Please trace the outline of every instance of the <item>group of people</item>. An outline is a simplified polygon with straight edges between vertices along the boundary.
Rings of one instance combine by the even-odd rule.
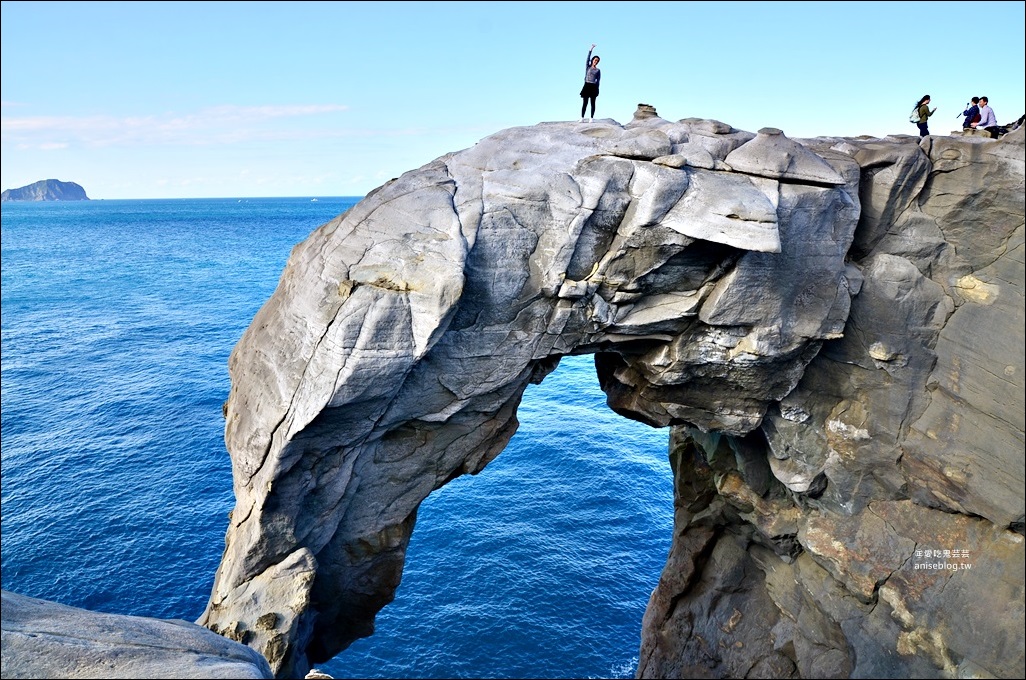
[[[964,116],[963,129],[982,129],[987,131],[993,139],[998,137],[998,124],[993,110],[989,105],[989,99],[985,96],[983,97],[972,97],[970,102],[966,107],[962,114]]]
[[[964,116],[963,129],[978,129],[987,131],[993,139],[999,137],[999,127],[993,110],[989,105],[989,97],[971,97],[971,103],[967,103],[966,108],[960,115]],[[589,121],[585,116],[590,102],[590,120],[594,120],[601,75],[599,67],[600,57],[592,55],[596,44],[591,44],[586,60],[584,84],[579,94],[582,99],[581,118],[582,122]],[[936,112],[937,108],[930,108],[931,97],[927,94],[918,101],[914,110],[913,119],[917,119],[917,124],[921,137],[929,136],[928,119]]]
[[[987,131],[992,138],[997,138],[999,134],[998,124],[993,110],[989,105],[988,97],[971,97],[971,103],[967,103],[966,108],[960,116],[964,116],[963,129],[978,129]],[[937,107],[930,109],[931,95],[924,95],[916,104],[914,116],[918,118],[917,124],[921,137],[929,136],[928,119],[936,112]]]

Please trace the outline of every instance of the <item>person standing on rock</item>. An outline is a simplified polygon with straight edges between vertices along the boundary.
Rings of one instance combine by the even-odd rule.
[[[598,66],[600,59],[598,56],[591,56],[596,44],[592,44],[587,56],[585,75],[585,81],[580,94],[582,100],[581,121],[585,122],[585,113],[590,100],[591,120],[595,117],[596,99],[599,94],[599,85],[601,76],[601,72]]]
[[[972,124],[972,128],[986,130],[992,138],[998,138],[998,124],[993,110],[989,105],[989,99],[986,96],[980,97],[980,120],[976,123]]]
[[[921,138],[929,135],[928,124],[928,118],[936,112],[936,106],[932,110],[928,107],[931,100],[930,95],[924,95],[919,101],[916,106],[917,114],[919,118],[917,125],[919,129]]]

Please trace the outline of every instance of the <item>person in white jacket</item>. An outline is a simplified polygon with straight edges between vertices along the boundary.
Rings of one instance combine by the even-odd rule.
[[[989,105],[989,99],[986,96],[980,97],[980,119],[978,122],[971,124],[972,128],[985,130],[989,133],[991,137],[996,139],[998,136],[998,124],[993,110]]]

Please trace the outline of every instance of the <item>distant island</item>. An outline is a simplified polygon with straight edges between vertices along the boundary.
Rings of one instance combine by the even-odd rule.
[[[3,191],[0,197],[0,202],[17,201],[73,201],[90,200],[82,186],[73,182],[65,182],[54,179],[45,179],[20,188]]]

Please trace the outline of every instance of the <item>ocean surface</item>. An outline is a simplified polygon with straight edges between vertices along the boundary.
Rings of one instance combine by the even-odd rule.
[[[2,204],[1,418],[2,588],[97,611],[194,621],[203,611],[222,552],[228,512],[233,506],[230,462],[223,440],[222,405],[230,391],[226,361],[235,343],[275,287],[292,247],[360,198],[303,198],[135,200]],[[672,483],[666,452],[668,433],[621,418],[607,409],[590,357],[567,357],[542,384],[528,388],[519,411],[520,428],[505,451],[479,475],[461,477],[430,496],[420,509],[397,598],[378,615],[376,632],[318,668],[338,678],[589,678],[634,677],[643,611],[666,558],[672,527]]]

